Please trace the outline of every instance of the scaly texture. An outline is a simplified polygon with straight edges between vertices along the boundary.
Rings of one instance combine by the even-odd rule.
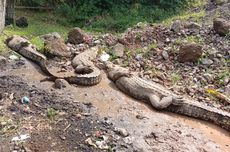
[[[148,103],[151,103],[153,107],[159,110],[163,109],[172,112],[196,118],[212,122],[229,131],[230,131],[230,114],[227,112],[208,106],[207,106],[195,101],[189,101],[188,99],[182,98],[173,93],[162,86],[156,83],[142,79],[137,76],[129,74],[129,72],[123,68],[113,65],[112,67],[110,63],[107,66],[108,76],[116,85],[120,90],[137,99],[142,100]]]
[[[45,56],[37,51],[36,47],[31,44],[28,40],[22,37],[18,36],[12,36],[6,40],[6,45],[7,43],[8,47],[17,52],[23,56],[35,62],[40,65],[41,69],[53,79],[64,79],[68,81],[70,83],[74,83],[79,85],[83,85],[87,86],[94,85],[98,84],[101,80],[101,74],[100,70],[96,68],[92,62],[89,60],[94,58],[90,58],[85,55],[78,55],[77,58],[82,62],[77,65],[82,65],[89,66],[92,72],[85,74],[76,74],[73,72],[68,73],[68,76],[65,76],[52,73],[47,67],[47,60]],[[97,48],[96,47],[91,49],[92,50],[90,55],[97,54]],[[85,51],[84,54],[86,54]]]

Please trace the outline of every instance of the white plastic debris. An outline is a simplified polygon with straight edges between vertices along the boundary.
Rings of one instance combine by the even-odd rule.
[[[96,144],[100,150],[101,149],[105,150],[109,149],[109,147],[105,141],[96,141]]]
[[[100,57],[100,60],[104,62],[109,60],[110,56],[110,55],[105,52],[104,51]]]
[[[30,138],[30,135],[29,134],[25,134],[23,135],[17,136],[12,138],[12,141],[24,141],[29,138]]]
[[[11,60],[19,60],[19,57],[16,55],[10,55],[9,58]]]

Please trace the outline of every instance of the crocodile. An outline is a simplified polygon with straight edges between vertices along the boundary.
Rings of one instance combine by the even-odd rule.
[[[93,58],[85,58],[85,56],[80,54],[75,57],[75,60],[80,60],[81,62],[73,63],[75,63],[73,67],[76,68],[77,66],[81,66],[81,65],[90,69],[88,72],[84,73],[76,73],[73,71],[68,72],[63,74],[64,73],[60,74],[54,73],[47,67],[48,63],[47,57],[37,51],[36,47],[29,42],[26,38],[19,36],[15,35],[6,39],[6,43],[9,48],[27,58],[37,63],[41,68],[44,73],[48,74],[49,78],[45,79],[46,80],[64,79],[68,81],[69,83],[86,86],[96,85],[100,82],[102,78],[100,70],[94,66],[94,64],[89,60]],[[98,47],[94,47],[85,52],[82,53],[86,54],[88,52],[92,53],[89,55],[97,54]]]
[[[209,121],[229,131],[230,131],[230,113],[219,109],[202,104],[196,101],[193,101],[184,97],[179,96],[172,92],[168,90],[160,84],[147,80],[143,79],[139,77],[134,73],[132,73],[128,70],[124,68],[117,65],[113,65],[112,63],[108,62],[106,64],[106,71],[109,79],[113,81],[117,87],[119,89],[123,92],[136,99],[141,100],[147,103],[152,105],[156,110],[164,110],[175,113],[207,121]]]

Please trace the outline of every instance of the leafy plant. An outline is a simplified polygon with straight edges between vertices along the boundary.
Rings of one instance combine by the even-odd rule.
[[[48,108],[47,111],[47,117],[51,120],[53,121],[53,119],[54,121],[58,113],[55,109],[51,108]]]
[[[178,83],[182,78],[181,77],[178,73],[172,73],[170,76],[170,80],[174,85]]]

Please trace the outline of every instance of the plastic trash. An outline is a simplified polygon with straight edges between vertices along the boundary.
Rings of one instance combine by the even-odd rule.
[[[19,60],[19,57],[16,55],[10,55],[9,58],[11,60]]]
[[[23,141],[31,137],[30,136],[29,134],[25,134],[23,135],[17,136],[12,138],[12,141]]]
[[[104,62],[109,60],[110,56],[110,55],[105,52],[104,51],[100,57],[100,60]]]
[[[25,104],[29,104],[30,100],[27,96],[25,96],[21,99],[21,103]]]

